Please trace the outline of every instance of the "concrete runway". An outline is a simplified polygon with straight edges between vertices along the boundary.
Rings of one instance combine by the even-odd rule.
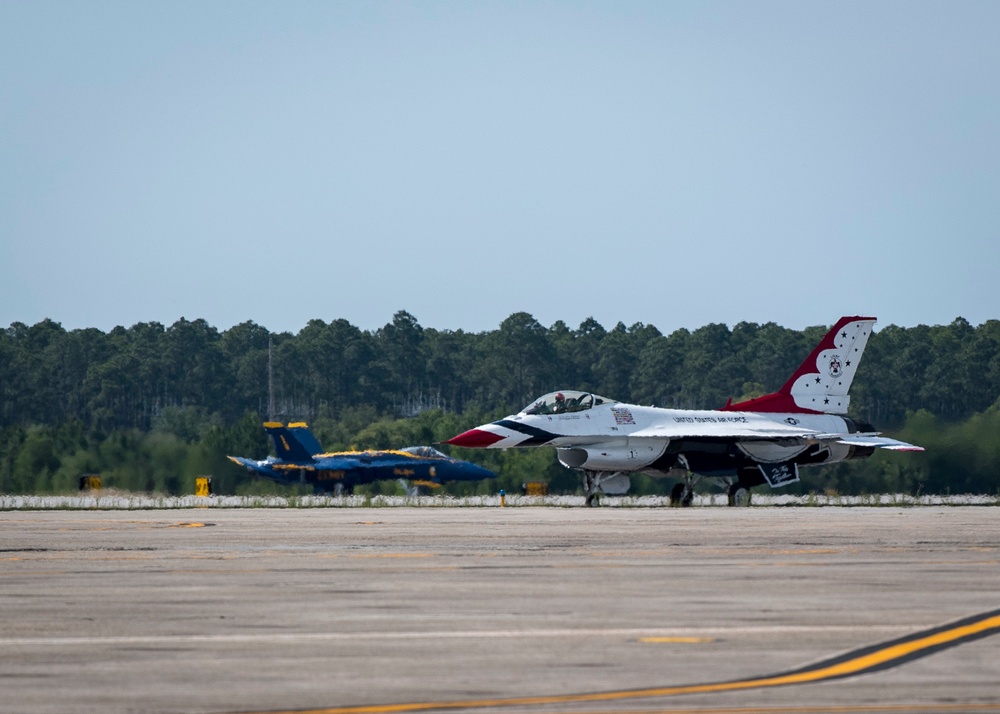
[[[1000,633],[1000,571],[1000,509],[987,507],[594,509],[500,508],[200,509],[166,511],[0,512],[0,712],[266,712],[371,705],[366,711],[477,710],[507,712],[791,712],[1000,711]],[[817,667],[786,679],[766,678],[812,665]]]

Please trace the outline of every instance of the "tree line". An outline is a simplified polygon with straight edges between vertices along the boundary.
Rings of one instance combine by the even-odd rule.
[[[311,321],[296,334],[270,331],[250,321],[220,332],[203,320],[135,324],[131,328],[66,330],[49,319],[30,326],[17,322],[0,332],[0,492],[49,492],[70,489],[81,472],[102,472],[123,488],[185,493],[195,474],[213,474],[226,489],[259,488],[224,458],[227,453],[263,457],[269,449],[260,422],[269,417],[310,421],[325,448],[388,447],[440,441],[469,426],[517,411],[541,394],[561,388],[583,389],[627,402],[682,408],[711,408],[778,389],[826,332],[826,325],[793,330],[771,323],[714,324],[664,335],[653,325],[619,323],[609,330],[591,318],[572,329],[561,320],[546,328],[527,312],[514,313],[492,331],[475,333],[424,328],[413,315],[400,310],[382,329],[363,331],[343,319]],[[800,487],[856,492],[872,487],[902,490],[996,492],[1000,485],[1000,456],[986,448],[995,441],[1000,390],[1000,321],[990,320],[976,327],[959,317],[947,326],[887,327],[873,333],[852,391],[851,414],[920,442],[911,430],[934,442],[946,434],[950,440],[933,454],[827,467]],[[548,480],[572,491],[577,478],[557,464],[548,449],[533,455],[516,451],[456,454],[495,469],[510,489],[524,480]],[[660,488],[639,480],[638,490]],[[496,483],[461,488],[497,488]]]

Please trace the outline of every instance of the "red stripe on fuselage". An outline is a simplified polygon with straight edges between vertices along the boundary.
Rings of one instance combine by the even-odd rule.
[[[445,442],[446,444],[468,448],[486,448],[504,439],[505,437],[492,432],[476,429],[471,429],[453,437]]]

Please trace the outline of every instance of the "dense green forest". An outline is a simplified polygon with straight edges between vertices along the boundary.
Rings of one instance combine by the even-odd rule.
[[[221,332],[202,320],[136,324],[129,328],[67,330],[49,319],[32,326],[16,323],[0,333],[0,493],[60,493],[74,491],[80,474],[100,473],[108,487],[178,494],[191,492],[196,475],[212,475],[216,493],[241,493],[274,490],[225,459],[227,453],[262,458],[269,448],[261,425],[269,411],[269,361],[277,420],[307,420],[326,449],[387,448],[441,441],[469,427],[517,411],[540,394],[560,388],[582,389],[633,403],[682,408],[711,408],[778,389],[825,333],[827,325],[792,331],[772,323],[714,324],[664,335],[653,325],[620,323],[609,330],[590,318],[574,329],[560,321],[546,328],[526,312],[514,313],[491,332],[471,333],[423,328],[414,316],[401,310],[382,328],[366,332],[343,320],[311,320],[299,333],[273,333],[250,321]],[[871,421],[880,429],[928,448],[924,454],[880,453],[868,460],[807,469],[790,492],[1000,493],[1000,320],[973,326],[960,317],[947,326],[883,327],[872,336],[852,391],[852,415]],[[575,491],[579,478],[558,464],[552,449],[473,452],[454,449],[453,455],[476,461],[501,475],[496,482],[448,486],[454,494],[517,488],[525,480],[549,480],[554,490]],[[637,477],[632,492],[661,494],[670,485]]]

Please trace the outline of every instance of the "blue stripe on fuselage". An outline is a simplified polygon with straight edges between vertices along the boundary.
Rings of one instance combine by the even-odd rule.
[[[517,446],[525,446],[544,445],[555,439],[558,435],[546,431],[542,429],[511,420],[502,420],[495,423],[496,425],[527,435],[528,439],[519,443]]]

